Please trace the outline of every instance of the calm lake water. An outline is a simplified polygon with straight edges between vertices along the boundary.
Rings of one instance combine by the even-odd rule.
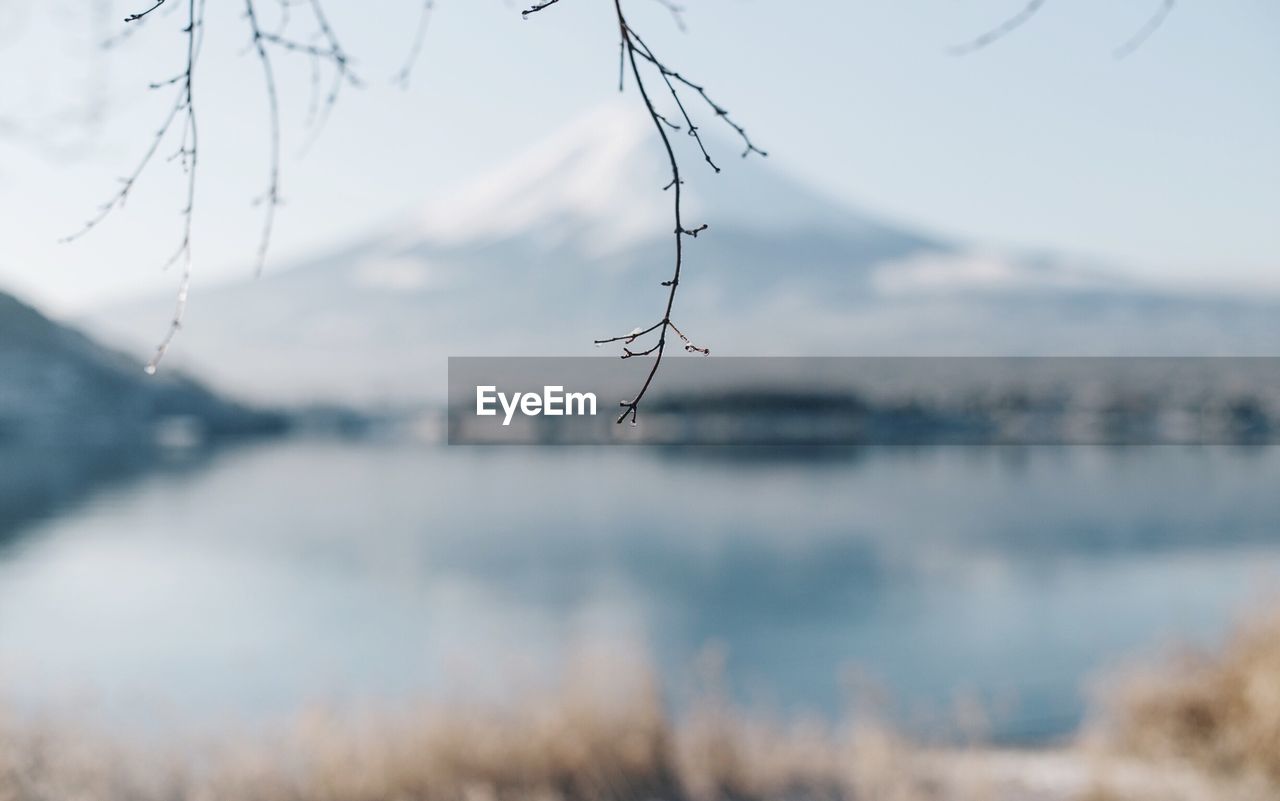
[[[225,451],[202,463],[164,467],[60,502],[48,513],[0,524],[0,693],[10,704],[35,709],[85,703],[110,715],[195,723],[287,717],[313,702],[392,703],[409,696],[494,692],[556,671],[583,649],[647,655],[665,675],[676,707],[698,655],[711,644],[726,653],[729,685],[740,699],[787,711],[832,714],[842,706],[842,678],[852,670],[890,689],[898,714],[919,726],[961,697],[979,697],[992,711],[995,738],[1023,740],[1061,735],[1079,722],[1089,681],[1118,662],[1180,641],[1214,643],[1241,612],[1266,599],[1280,577],[1280,448],[941,447],[796,454],[596,448],[472,448],[297,440]]]

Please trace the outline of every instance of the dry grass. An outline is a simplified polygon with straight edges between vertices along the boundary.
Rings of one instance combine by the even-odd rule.
[[[1107,695],[1107,707],[1100,739],[1106,749],[1166,763],[1187,765],[1246,789],[1249,797],[1280,799],[1280,612],[1273,612],[1241,626],[1219,653],[1184,652],[1156,668],[1136,671],[1114,685]]]
[[[726,799],[879,799],[886,801],[925,801],[942,798],[913,751],[878,727],[836,729],[813,723],[779,723],[749,716],[710,691],[678,725],[668,717],[658,687],[649,674],[597,665],[566,678],[562,687],[511,705],[424,704],[380,713],[315,713],[272,737],[219,738],[217,745],[172,744],[167,753],[115,745],[70,726],[37,727],[16,720],[0,721],[0,801],[445,801],[663,799],[695,801]]]
[[[88,735],[84,726],[47,724],[0,717],[0,801],[646,801],[796,800],[869,801],[1271,801],[1280,798],[1280,620],[1280,614],[1244,627],[1218,655],[1186,655],[1113,684],[1095,748],[1034,752],[924,749],[865,719],[858,725],[767,719],[736,708],[710,680],[690,712],[676,721],[669,717],[653,675],[627,660],[583,662],[546,693],[522,692],[518,704],[425,704],[374,713],[315,713],[271,736],[219,737],[212,743],[171,743],[164,753]]]

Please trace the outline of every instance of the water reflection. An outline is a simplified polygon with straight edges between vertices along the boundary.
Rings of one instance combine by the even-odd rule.
[[[0,549],[11,547],[24,529],[34,521],[52,513],[69,509],[94,489],[117,482],[126,482],[153,463],[150,457],[140,452],[123,451],[103,451],[41,445],[3,440],[0,444]]]
[[[1280,452],[1270,448],[890,448],[777,459],[742,450],[680,452],[606,448],[478,449],[296,440],[218,453],[201,469],[154,471],[24,526],[25,546],[0,560],[0,675],[7,693],[32,706],[87,692],[123,717],[162,705],[191,720],[286,715],[312,699],[394,699],[427,691],[501,693],[512,677],[548,673],[581,645],[644,649],[672,679],[674,704],[695,655],[710,641],[724,645],[735,693],[787,708],[832,712],[841,702],[840,675],[853,665],[891,689],[904,718],[946,708],[959,693],[977,693],[997,709],[996,736],[1020,740],[1062,733],[1078,722],[1082,681],[1123,654],[1176,637],[1214,638],[1236,606],[1264,591],[1280,570],[1280,510],[1274,502]]]

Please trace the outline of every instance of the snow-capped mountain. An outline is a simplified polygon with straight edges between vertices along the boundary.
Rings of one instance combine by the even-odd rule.
[[[631,105],[612,104],[573,122],[517,159],[425,204],[420,211],[346,247],[242,283],[202,289],[194,295],[172,358],[236,392],[273,400],[411,401],[440,395],[448,355],[598,355],[590,340],[649,325],[660,316],[672,262],[670,170],[650,120]],[[703,162],[691,138],[673,136],[683,155],[686,224],[711,226],[686,246],[686,266],[674,319],[695,339],[723,355],[1272,353],[1280,342],[1280,306],[1265,302],[1184,297],[1139,287],[1068,259],[977,250],[848,209],[784,175],[763,158],[740,159],[732,141],[708,138],[723,171],[716,175]],[[135,348],[148,346],[171,312],[171,298],[159,297],[98,313],[87,322],[103,335]]]
[[[605,255],[647,242],[671,228],[671,195],[659,191],[671,182],[670,168],[649,119],[633,103],[620,100],[574,120],[557,134],[531,148],[513,163],[501,165],[455,192],[428,202],[412,235],[440,244],[466,244],[534,235],[547,246],[573,242],[592,255]],[[704,129],[703,134],[715,141],[714,156],[725,169],[718,176],[706,165],[687,136],[673,131],[670,138],[683,153],[687,216],[691,220],[715,219],[718,227],[753,230],[775,236],[837,229],[860,242],[896,243],[917,237],[853,214],[804,187],[784,178],[756,157],[739,158],[740,147]]]

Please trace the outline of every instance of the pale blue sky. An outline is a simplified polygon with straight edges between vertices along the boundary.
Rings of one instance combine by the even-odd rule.
[[[1171,282],[1280,289],[1280,4],[1270,0],[1181,1],[1163,27],[1133,57],[1117,62],[1111,52],[1149,19],[1159,0],[1049,0],[1037,18],[987,50],[959,59],[946,51],[1020,9],[1024,0],[685,0],[689,32],[680,34],[657,2],[630,0],[634,22],[675,66],[708,84],[771,152],[774,164],[855,207],[983,245],[1054,248],[1099,258],[1121,269]],[[319,140],[302,156],[309,75],[305,62],[280,66],[286,101],[285,192],[272,260],[277,265],[359,235],[508,156],[615,93],[617,43],[608,2],[567,0],[529,21],[503,0],[440,0],[412,86],[404,93],[389,82],[410,45],[419,0],[329,0],[330,16],[369,86],[345,93]],[[67,314],[114,297],[168,290],[176,280],[157,271],[178,230],[179,176],[163,163],[142,183],[126,212],[75,246],[55,243],[88,215],[145,146],[169,99],[144,87],[180,69],[179,14],[148,26],[113,56],[92,56],[93,20],[84,0],[0,0],[0,284]],[[248,274],[256,242],[259,213],[249,202],[261,189],[266,157],[264,103],[255,60],[245,53],[239,2],[212,1],[198,85],[204,165],[199,200],[196,285]],[[107,91],[106,123],[90,136],[51,134],[36,122],[79,105],[86,87],[98,83]],[[113,31],[129,5],[117,0],[105,21]],[[15,123],[36,129],[37,142],[12,132]]]

